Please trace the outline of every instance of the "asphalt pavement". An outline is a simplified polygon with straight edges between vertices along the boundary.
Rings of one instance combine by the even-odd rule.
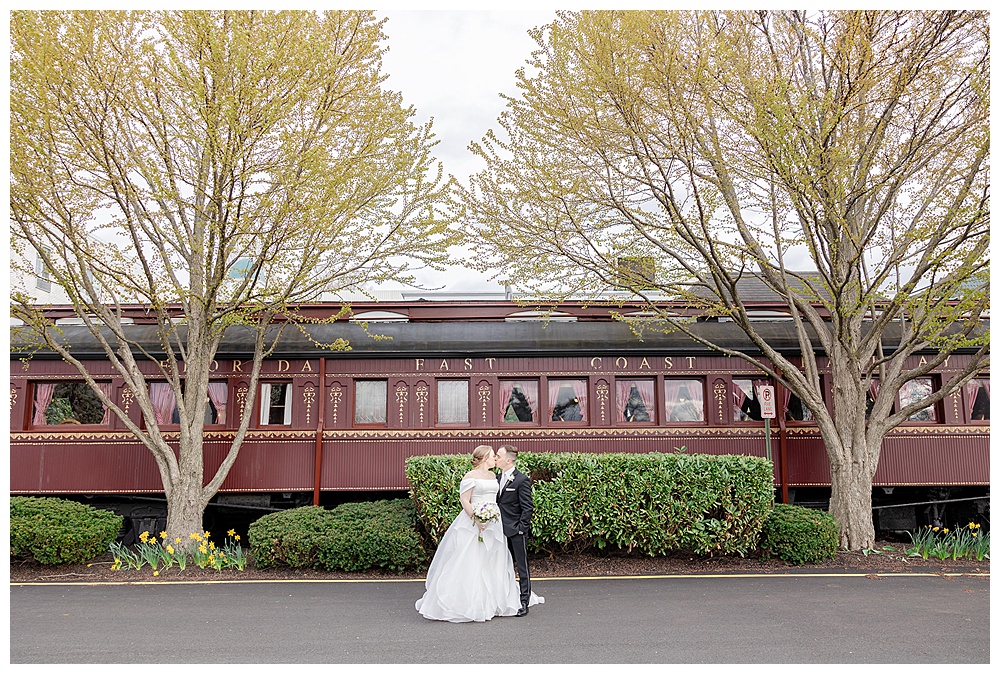
[[[319,581],[116,584],[10,585],[10,663],[15,664],[68,663],[110,664],[183,663],[277,663],[300,664],[341,663],[551,664],[600,663],[943,663],[953,666],[990,662],[989,576],[803,574],[799,575],[719,576],[534,580],[532,589],[547,600],[523,618],[497,618],[485,623],[452,624],[426,620],[413,609],[423,590],[423,581]]]

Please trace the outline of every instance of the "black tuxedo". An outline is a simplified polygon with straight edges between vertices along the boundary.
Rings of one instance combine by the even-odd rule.
[[[496,498],[501,515],[502,527],[519,577],[521,605],[527,608],[531,590],[527,559],[526,540],[530,532],[531,517],[533,510],[531,480],[515,468],[509,482],[502,486]],[[502,471],[497,478],[499,483],[503,476]]]

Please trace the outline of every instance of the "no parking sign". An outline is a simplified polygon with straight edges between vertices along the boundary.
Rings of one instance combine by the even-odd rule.
[[[760,402],[762,419],[771,419],[776,418],[774,395],[774,387],[769,385],[766,385],[758,387],[758,395]]]

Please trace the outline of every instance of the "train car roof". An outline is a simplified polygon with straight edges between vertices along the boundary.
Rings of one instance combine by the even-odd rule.
[[[373,322],[365,326],[352,322],[298,326],[285,324],[273,358],[319,358],[440,356],[445,357],[481,354],[494,356],[614,353],[710,353],[715,352],[678,330],[666,333],[648,327],[637,334],[629,325],[613,321],[547,322],[542,320],[500,321],[471,320],[442,322]],[[695,334],[721,347],[754,352],[758,351],[746,334],[732,322],[700,321],[689,326]],[[63,325],[53,329],[78,359],[106,358],[98,339],[84,325]],[[766,342],[782,353],[798,356],[800,348],[792,323],[787,320],[761,320],[755,327]],[[235,326],[228,329],[220,344],[217,357],[245,359],[253,356],[254,331],[247,327]],[[58,358],[58,354],[48,349],[33,349],[32,329],[23,326],[11,328],[11,357]],[[124,325],[127,337],[154,357],[163,356],[157,325]],[[900,336],[900,326],[892,323],[884,333],[883,346],[888,351],[894,350]],[[343,338],[350,343],[350,351],[334,351],[318,345],[331,343]],[[277,336],[280,326],[274,325],[268,328],[269,337]],[[982,330],[989,330],[988,319],[981,322]],[[104,327],[105,336],[111,338],[111,332]],[[388,339],[376,339],[374,334]]]

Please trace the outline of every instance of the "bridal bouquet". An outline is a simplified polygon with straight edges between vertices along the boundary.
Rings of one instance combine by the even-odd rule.
[[[489,502],[484,502],[474,507],[473,516],[474,521],[478,523],[486,523],[498,520],[500,516],[500,512],[498,507],[495,503]],[[484,540],[480,534],[479,541],[481,542]]]

